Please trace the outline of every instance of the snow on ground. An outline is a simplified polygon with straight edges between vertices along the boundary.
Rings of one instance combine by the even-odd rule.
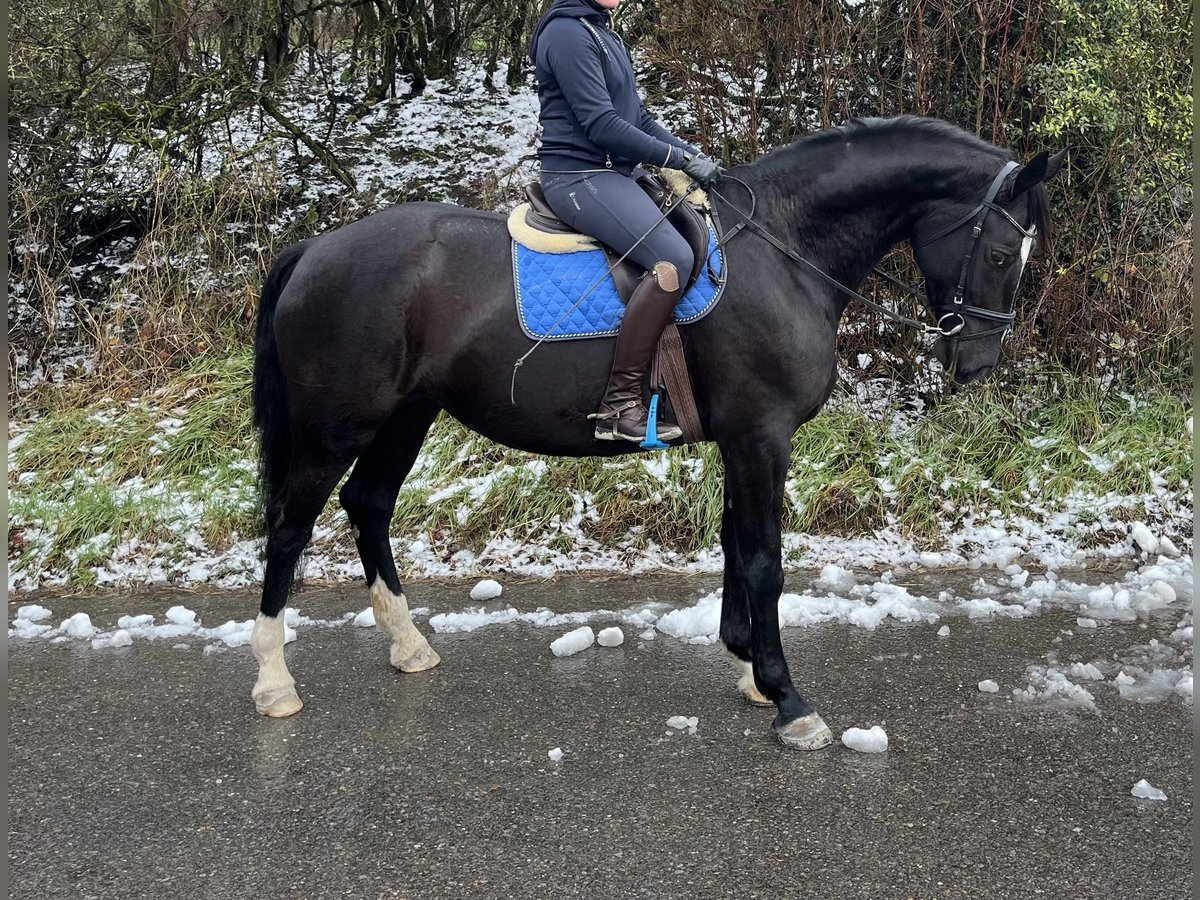
[[[932,597],[896,582],[896,572],[858,574],[842,567],[826,567],[804,593],[784,593],[779,602],[781,628],[804,627],[834,623],[871,630],[891,624],[934,624],[954,616],[980,623],[1000,618],[1026,618],[1051,609],[1091,612],[1090,628],[1169,615],[1175,626],[1165,639],[1153,638],[1099,659],[1060,659],[1066,628],[1040,661],[1028,664],[1022,683],[1004,685],[990,678],[977,683],[980,692],[1018,701],[1048,703],[1095,712],[1098,696],[1140,703],[1193,701],[1193,586],[1190,560],[1161,557],[1099,583],[1076,580],[1080,573],[1029,572],[1018,587],[1007,570],[983,572],[964,596],[945,590]],[[426,607],[412,610],[436,633],[457,633],[513,623],[544,629],[576,628],[555,638],[548,649],[558,658],[577,654],[597,643],[606,648],[624,642],[623,625],[634,629],[643,645],[660,634],[690,644],[715,644],[719,628],[721,590],[715,590],[678,609],[659,602],[647,602],[625,609],[600,609],[560,613],[545,607],[523,612],[509,605],[491,608],[474,606],[432,614]],[[19,606],[11,620],[9,639],[89,642],[94,650],[129,648],[147,640],[188,641],[177,645],[186,650],[201,641],[206,655],[249,644],[253,619],[206,626],[196,611],[180,604],[167,610],[160,621],[150,614],[122,614],[111,631],[97,626],[86,612],[57,612],[38,603]],[[296,640],[299,628],[376,625],[371,608],[333,620],[312,619],[289,607],[286,613],[286,641]],[[589,623],[603,625],[598,637]],[[948,624],[937,631],[948,636]]]
[[[1040,517],[976,520],[971,517],[942,537],[943,550],[935,553],[921,548],[893,525],[854,539],[788,532],[783,535],[786,564],[820,571],[820,586],[840,590],[851,568],[889,569],[899,573],[932,569],[1001,570],[1020,591],[1040,590],[1049,599],[1058,589],[1030,572],[1161,558],[1166,566],[1108,596],[1100,594],[1080,612],[1083,618],[1125,618],[1159,601],[1169,604],[1174,566],[1180,559],[1175,543],[1141,523],[1163,555],[1147,554],[1128,523],[1103,511],[1137,503],[1131,498],[1082,497]],[[572,516],[542,524],[541,531],[517,537],[507,531],[496,535],[476,553],[456,545],[453,535],[422,534],[392,539],[392,549],[406,578],[466,578],[498,573],[536,577],[595,572],[633,575],[664,570],[693,574],[721,572],[725,560],[718,544],[689,557],[644,541],[633,530],[623,538],[601,543],[587,534],[589,502],[586,492],[575,491]],[[200,585],[234,588],[262,583],[261,539],[235,539],[227,547],[211,548],[197,528],[210,504],[254,504],[253,463],[246,459],[247,483],[236,496],[192,496],[135,478],[112,493],[114,503],[154,501],[165,537],[157,541],[96,536],[67,555],[104,561],[88,566],[97,586]],[[8,586],[10,593],[66,584],[72,565],[54,564],[55,521],[18,521],[20,544],[10,547]],[[329,524],[318,525],[304,559],[305,577],[313,581],[359,580],[364,574],[343,516],[335,515]],[[1162,497],[1141,498],[1181,529],[1191,526],[1190,494],[1186,510]],[[974,607],[976,615],[1005,614],[990,597],[979,596]],[[464,495],[458,516],[470,515],[475,488],[460,483],[454,489]],[[10,445],[10,490],[18,496],[23,477],[36,478],[38,474],[15,471]],[[482,592],[494,591],[494,579],[486,578],[475,587]],[[87,491],[90,477],[80,472],[76,489]],[[1095,520],[1086,529],[1077,523],[1084,511]],[[21,426],[10,427],[10,437],[20,439]],[[1104,533],[1105,541],[1096,547],[1093,535]]]
[[[882,727],[877,724],[868,729],[853,727],[846,730],[841,737],[842,743],[850,749],[866,753],[877,753],[886,751],[888,747],[888,736]]]
[[[671,729],[678,731],[687,731],[688,734],[695,735],[698,729],[698,717],[690,716],[675,715],[670,717],[666,721],[666,725]]]
[[[73,613],[56,627],[35,622],[33,618],[45,619],[50,610],[34,605],[19,607],[8,633],[10,638],[43,639],[58,643],[74,640],[89,640],[92,649],[123,648],[145,640],[172,640],[189,639],[207,642],[206,652],[249,645],[254,620],[237,621],[231,620],[213,628],[204,626],[197,612],[181,605],[169,608],[159,624],[152,614],[123,615],[118,618],[115,629],[109,632],[96,628],[87,612]],[[322,620],[304,616],[295,608],[287,608],[285,615],[285,642],[296,641],[298,628],[315,626],[328,627],[341,625],[350,620],[353,614],[340,620]]]
[[[1141,799],[1145,799],[1157,801],[1167,801],[1167,795],[1160,789],[1155,787],[1145,779],[1141,779],[1135,784],[1131,791],[1132,796]]]
[[[594,644],[596,639],[594,631],[589,626],[582,626],[563,635],[552,642],[550,648],[555,657],[564,657],[576,654],[586,649]]]

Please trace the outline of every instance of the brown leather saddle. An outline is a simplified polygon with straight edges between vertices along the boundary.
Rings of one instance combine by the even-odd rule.
[[[709,231],[704,216],[688,202],[677,204],[668,217],[668,221],[688,243],[693,250],[694,260],[693,268],[686,281],[685,292],[694,284],[707,261],[709,238]],[[531,207],[526,216],[526,224],[537,230],[552,234],[576,234],[576,230],[561,220],[550,207],[538,182],[532,182],[524,191]],[[617,264],[620,254],[600,243],[605,253],[620,298],[627,303],[635,287],[646,271],[628,259]],[[675,199],[665,184],[656,176],[647,173],[638,178],[637,182],[661,210],[665,211]]]

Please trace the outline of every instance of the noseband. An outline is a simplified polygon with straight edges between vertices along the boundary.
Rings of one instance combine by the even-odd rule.
[[[1005,179],[1020,164],[1010,160],[994,179],[984,199],[973,209],[921,241],[912,245],[914,250],[928,245],[950,234],[973,220],[970,244],[964,257],[951,307],[937,310],[939,330],[944,337],[954,337],[954,343],[977,340],[1009,332],[1015,320],[1016,289],[1010,307],[1006,312],[990,310],[966,302],[967,288],[977,255],[984,222],[989,212],[996,211],[1023,235],[1022,266],[1028,254],[1028,249],[1037,232],[1035,225],[1026,230],[1003,208],[994,202]],[[968,316],[1001,323],[995,327],[965,335],[960,335]],[[956,318],[958,323],[948,327],[943,323]]]

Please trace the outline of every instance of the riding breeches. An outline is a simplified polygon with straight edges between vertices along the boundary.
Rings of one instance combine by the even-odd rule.
[[[682,282],[686,280],[693,268],[694,256],[688,243],[663,217],[662,213],[635,180],[642,171],[635,169],[631,177],[612,170],[564,173],[542,172],[541,183],[546,200],[559,218],[578,231],[593,237],[620,254],[629,253],[628,259],[649,271],[659,262],[668,262],[675,266]]]

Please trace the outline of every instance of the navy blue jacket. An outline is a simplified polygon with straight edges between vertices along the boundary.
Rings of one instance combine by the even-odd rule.
[[[689,145],[670,133],[646,113],[637,90],[629,54],[620,38],[609,28],[609,14],[586,0],[557,0],[538,25],[531,40],[530,55],[535,63],[540,105],[541,142],[539,157],[543,171],[570,171],[610,168],[627,175],[639,164],[680,168]]]

